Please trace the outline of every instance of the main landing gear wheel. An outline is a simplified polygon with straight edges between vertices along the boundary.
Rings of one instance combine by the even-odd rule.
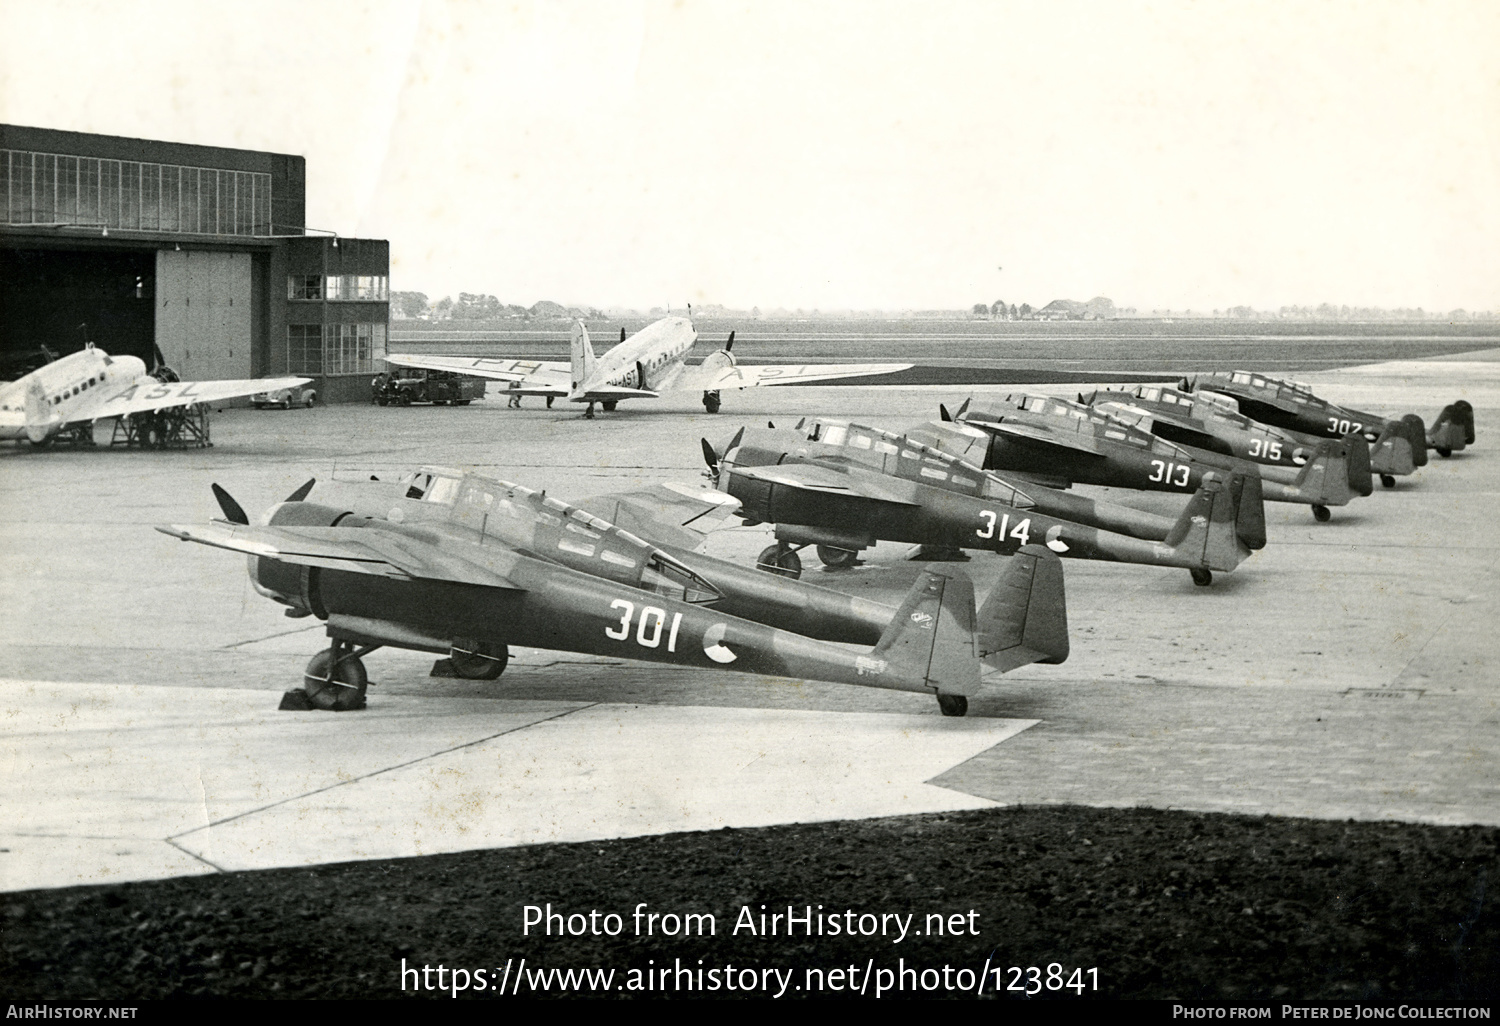
[[[1328,522],[1331,518],[1331,510],[1326,506],[1319,504],[1315,504],[1310,508],[1317,522]]]
[[[606,401],[602,403],[602,407],[605,412],[614,412],[617,407],[617,401]]]
[[[719,391],[706,391],[703,396],[703,404],[707,413],[712,414],[719,412],[721,405],[721,397]]]
[[[853,566],[857,562],[858,551],[826,545],[817,545],[816,550],[819,559],[827,566],[837,568],[844,568]]]
[[[1196,568],[1190,570],[1190,575],[1194,584],[1201,587],[1210,585],[1212,581],[1212,572],[1206,569]]]
[[[331,647],[320,652],[312,658],[305,671],[303,688],[309,704],[315,708],[334,711],[346,711],[362,708],[368,682],[366,671],[356,651],[346,643],[335,642]]]
[[[1394,476],[1389,474],[1382,474],[1380,478],[1382,486],[1388,489],[1396,487],[1396,480]]]
[[[795,550],[779,545],[774,545],[762,550],[757,559],[757,569],[793,579],[799,578],[802,570],[801,559]]]
[[[507,646],[455,638],[451,646],[449,658],[455,674],[461,678],[472,680],[494,680],[500,677],[508,665],[509,652]]]
[[[938,693],[937,700],[941,711],[944,716],[959,717],[966,715],[968,704],[966,696]]]

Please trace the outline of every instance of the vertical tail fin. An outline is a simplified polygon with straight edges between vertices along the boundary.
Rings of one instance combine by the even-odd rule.
[[[1252,485],[1248,490],[1243,483],[1235,485],[1235,478],[1247,476],[1236,474],[1223,475],[1219,472],[1204,474],[1202,485],[1189,502],[1163,543],[1189,564],[1196,563],[1200,569],[1228,571],[1234,569],[1251,551],[1238,535],[1239,510],[1240,500],[1249,497],[1253,501],[1260,496]]]
[[[1371,468],[1375,473],[1402,476],[1411,474],[1415,468],[1413,447],[1406,425],[1399,421],[1388,421],[1371,450]],[[1425,449],[1425,432],[1423,443]]]
[[[986,666],[1004,672],[1032,663],[1062,663],[1069,655],[1069,646],[1063,568],[1058,557],[1042,545],[1025,545],[1007,560],[1007,566],[979,612],[976,632],[980,658]]]
[[[1235,534],[1250,551],[1257,551],[1265,547],[1267,540],[1264,507],[1262,479],[1256,474],[1234,475],[1231,479],[1231,495],[1236,505],[1237,513],[1235,524]]]
[[[1418,468],[1424,466],[1428,463],[1426,440],[1427,429],[1425,423],[1419,415],[1413,414],[1407,414],[1402,417],[1400,422],[1405,428],[1405,433],[1412,446],[1412,458],[1414,466]]]
[[[1316,505],[1333,506],[1347,505],[1354,495],[1349,454],[1352,442],[1346,439],[1326,440],[1320,443],[1313,456],[1301,470],[1292,487],[1296,495],[1288,501],[1301,501]]]
[[[576,393],[585,388],[593,377],[597,361],[587,329],[582,320],[576,320],[571,337],[571,375],[572,391]]]
[[[919,681],[944,694],[970,696],[980,691],[980,666],[976,649],[975,630],[976,613],[972,581],[960,570],[946,567],[926,570],[907,595],[897,613],[883,633],[872,654],[886,661],[897,674]]]
[[[1474,442],[1474,426],[1472,405],[1461,400],[1442,408],[1431,429],[1426,433],[1426,446],[1435,449],[1444,457]]]
[[[1358,495],[1367,496],[1373,494],[1373,484],[1371,462],[1371,453],[1369,444],[1362,435],[1352,432],[1344,438],[1348,460],[1347,480],[1351,491]]]

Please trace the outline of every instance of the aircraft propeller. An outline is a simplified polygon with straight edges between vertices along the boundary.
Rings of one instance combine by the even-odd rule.
[[[719,458],[718,454],[710,442],[705,438],[700,438],[703,455],[708,468],[707,477],[716,484],[719,477]]]
[[[249,525],[249,520],[247,514],[234,498],[215,482],[211,486],[214,495],[227,521],[242,525]]]
[[[733,329],[730,333],[724,349],[725,352],[731,352],[735,339],[736,332]]]
[[[249,522],[248,516],[238,502],[224,489],[216,483],[212,483],[211,488],[227,522],[248,526]],[[317,478],[311,478],[288,496],[286,502],[303,502],[315,485]]]
[[[953,418],[950,412],[945,405],[940,403],[939,412],[940,410],[940,420],[943,422],[952,422]]]
[[[962,418],[970,405],[971,398],[966,398],[960,406],[955,414],[954,413],[955,418]]]

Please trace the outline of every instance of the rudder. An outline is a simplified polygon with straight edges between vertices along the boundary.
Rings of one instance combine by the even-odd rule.
[[[884,631],[872,654],[887,661],[898,674],[920,680],[939,693],[966,696],[975,695],[980,689],[980,666],[975,643],[975,602],[972,582],[960,569],[947,568],[926,570],[908,593],[899,610]]]
[[[1032,663],[1058,664],[1066,661],[1069,651],[1064,575],[1061,562],[1054,553],[1040,545],[1025,545],[1009,558],[1005,569],[979,612],[976,633],[979,657],[985,666],[1004,672]]]
[[[597,361],[586,326],[581,319],[575,322],[571,337],[571,373],[572,391],[577,392],[584,388],[593,376]]]

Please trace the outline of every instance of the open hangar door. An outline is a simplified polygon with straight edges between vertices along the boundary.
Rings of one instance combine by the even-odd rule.
[[[155,255],[155,342],[168,364],[186,381],[252,377],[252,255],[240,252],[159,250]]]
[[[155,255],[151,250],[130,251],[46,249],[0,249],[0,365],[21,362],[44,346],[59,356],[82,349],[87,341],[112,354],[134,355],[151,364],[154,335]]]

